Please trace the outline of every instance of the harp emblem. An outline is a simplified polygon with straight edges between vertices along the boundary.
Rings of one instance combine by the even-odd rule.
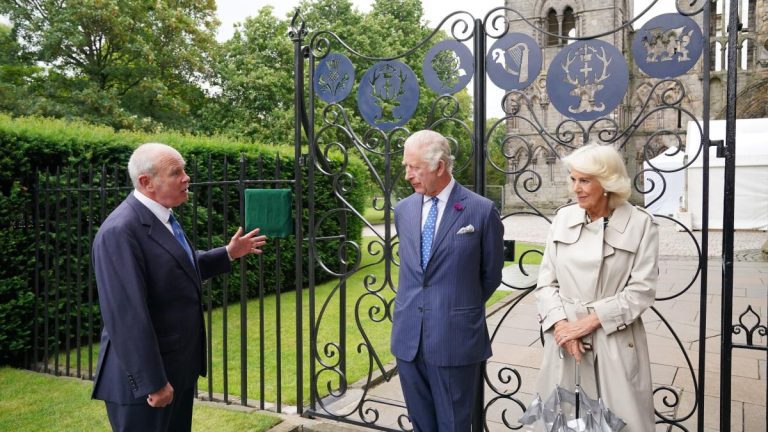
[[[495,49],[492,53],[494,61],[502,66],[506,72],[517,77],[519,82],[524,82],[528,80],[529,72],[529,49],[526,43],[520,42],[509,47],[505,50],[499,48]]]

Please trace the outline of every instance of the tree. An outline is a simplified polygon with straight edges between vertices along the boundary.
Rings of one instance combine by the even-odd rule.
[[[0,110],[29,114],[37,99],[28,91],[27,86],[42,69],[35,66],[30,56],[26,55],[17,41],[14,33],[11,28],[0,23]]]
[[[273,15],[271,7],[264,7],[253,17],[247,18],[230,40],[222,44],[221,54],[215,67],[218,73],[217,81],[220,91],[215,123],[212,129],[253,140],[278,144],[291,144],[293,135],[293,46],[287,35],[288,29],[287,21],[278,19]]]
[[[293,105],[294,101],[293,68],[294,64],[292,43],[287,34],[290,16],[282,19],[273,16],[271,8],[263,8],[256,16],[246,20],[230,41],[224,43],[218,65],[221,113],[219,130],[229,130],[236,135],[276,143],[291,143],[293,139]],[[370,13],[362,13],[355,9],[349,0],[303,0],[298,8],[310,34],[303,42],[310,45],[315,34],[330,41],[330,51],[343,53],[352,60],[356,68],[357,84],[367,69],[375,62],[355,55],[342,46],[337,38],[363,56],[381,58],[400,55],[414,48],[433,31],[423,24],[421,0],[376,0]],[[417,112],[407,126],[415,130],[428,126],[430,110],[437,96],[423,87]],[[356,103],[355,87],[351,96],[341,103],[356,133],[362,134],[369,128],[359,115]],[[426,44],[402,60],[412,68],[421,82],[421,62],[431,44]],[[469,112],[469,100],[464,92],[456,96],[461,106],[459,118],[464,121]],[[325,104],[316,99],[316,127],[324,126],[320,115]],[[459,130],[449,122],[442,126],[441,132]],[[330,137],[346,140],[342,133]],[[321,43],[312,48],[322,47]],[[438,36],[433,42],[441,40]]]
[[[0,12],[10,18],[22,48],[33,56],[34,60],[45,65],[47,73],[44,89],[30,85],[64,111],[53,115],[71,115],[118,128],[136,128],[153,129],[161,125],[181,129],[194,129],[193,111],[198,108],[204,95],[202,85],[211,78],[210,59],[216,53],[215,30],[218,25],[214,0],[161,1],[137,0],[0,0]]]

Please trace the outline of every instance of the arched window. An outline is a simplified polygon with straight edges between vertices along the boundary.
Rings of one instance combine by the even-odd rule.
[[[739,61],[740,69],[744,70],[748,70],[753,65],[754,61],[754,42],[750,39],[746,39],[742,41],[739,52]]]
[[[757,18],[756,9],[756,0],[748,0],[748,4],[747,27],[749,32],[755,32],[757,28],[756,25]]]
[[[557,14],[554,9],[550,9],[547,15],[547,31],[552,34],[547,35],[547,46],[555,46],[559,44],[559,39],[556,35],[560,34]]]
[[[575,36],[576,23],[574,14],[573,9],[569,6],[564,9],[563,17],[562,34],[564,36]]]
[[[722,21],[722,17],[718,11],[718,2],[715,0],[710,4],[710,34],[716,36],[720,35],[721,28],[720,28]]]

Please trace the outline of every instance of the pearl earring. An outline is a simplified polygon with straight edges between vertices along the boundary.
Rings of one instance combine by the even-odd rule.
[[[607,197],[608,196],[608,192],[604,191],[603,194],[603,196]]]

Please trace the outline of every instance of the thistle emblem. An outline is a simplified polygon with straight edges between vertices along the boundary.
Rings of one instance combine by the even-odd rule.
[[[349,74],[340,71],[340,59],[331,59],[327,61],[328,69],[328,73],[320,76],[318,83],[319,87],[334,96],[342,89],[345,88],[350,78]]]
[[[466,71],[460,67],[460,58],[451,50],[443,50],[436,55],[432,60],[432,66],[440,81],[441,87],[444,91],[450,91],[456,86],[462,76],[466,75]]]

